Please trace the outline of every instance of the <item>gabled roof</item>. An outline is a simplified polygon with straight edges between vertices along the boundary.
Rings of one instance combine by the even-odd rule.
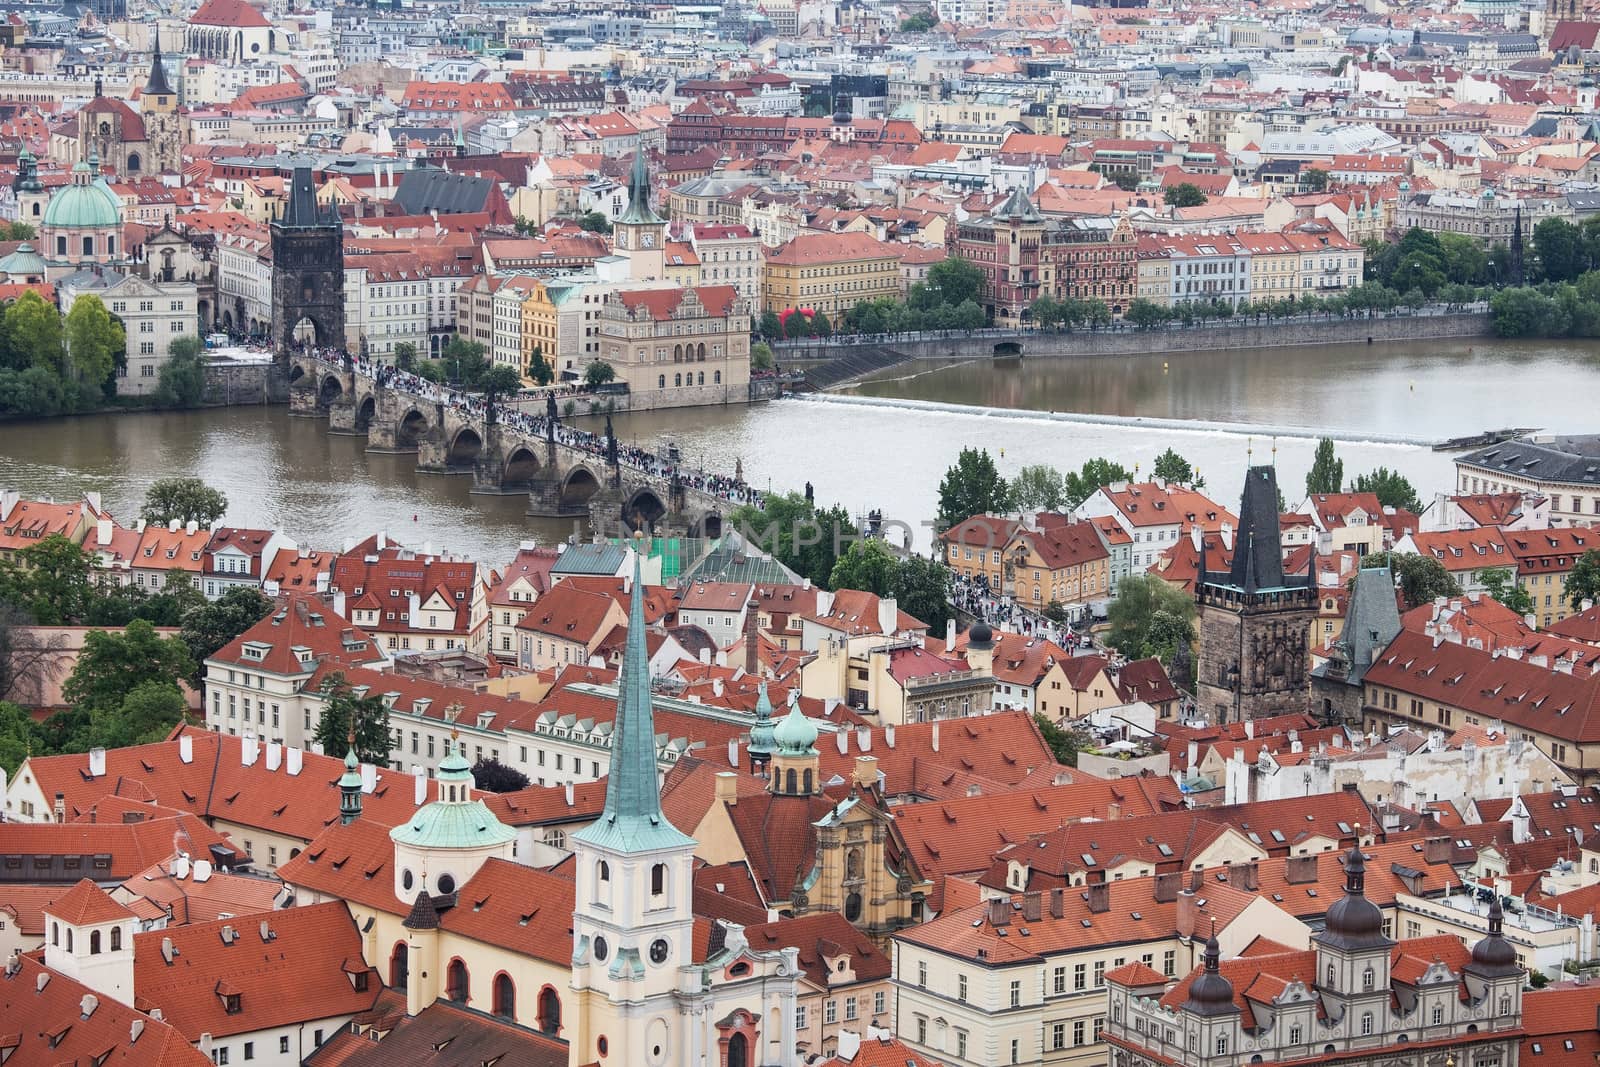
[[[139,1002],[161,1010],[163,1018],[193,1042],[208,1033],[216,1038],[355,1014],[371,1007],[382,984],[377,974],[363,962],[361,934],[342,900],[275,911],[264,917],[220,920],[152,931],[134,937],[134,979]],[[357,989],[351,974],[367,974],[366,989]],[[173,950],[169,964],[164,946],[170,941]],[[238,1007],[229,1010],[233,996]]]
[[[111,1067],[208,1067],[212,1062],[170,1024],[102,995],[93,995],[91,1012],[85,1018],[84,1008],[92,992],[87,986],[45,967],[32,956],[19,956],[17,974],[0,981],[0,1050],[13,1065],[70,1065],[97,1063]]]
[[[265,28],[271,25],[258,9],[244,0],[206,0],[189,20],[190,25],[213,26],[234,29]]]
[[[800,965],[809,981],[823,990],[829,988],[830,961],[848,956],[857,982],[885,981],[891,976],[892,967],[889,957],[837,911],[813,913],[746,928],[745,933],[751,947],[757,951],[774,951],[791,946],[798,947]]]
[[[77,882],[70,891],[44,908],[45,913],[73,926],[95,925],[116,922],[134,918],[133,913],[113,899],[87,877]]]

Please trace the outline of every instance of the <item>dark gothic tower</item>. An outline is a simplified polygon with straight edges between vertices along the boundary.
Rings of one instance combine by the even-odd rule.
[[[1521,287],[1524,283],[1524,269],[1523,258],[1524,254],[1521,209],[1519,204],[1515,210],[1513,230],[1510,249],[1510,285]]]
[[[334,209],[323,210],[318,204],[312,173],[309,167],[297,167],[293,172],[282,217],[270,225],[273,251],[272,288],[273,312],[272,335],[277,362],[286,371],[289,355],[296,344],[296,328],[309,322],[312,345],[343,350],[346,345],[342,226]]]
[[[1287,575],[1283,569],[1275,469],[1269,465],[1248,470],[1229,570],[1210,571],[1203,546],[1197,588],[1200,648],[1195,677],[1197,706],[1202,715],[1221,723],[1308,710],[1309,632],[1318,607],[1310,560],[1304,574]]]

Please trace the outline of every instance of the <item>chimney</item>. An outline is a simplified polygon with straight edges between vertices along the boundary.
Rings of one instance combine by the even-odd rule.
[[[878,780],[878,760],[876,756],[856,756],[853,775],[854,784],[859,788],[866,789],[875,786]]]
[[[412,764],[410,770],[414,783],[414,803],[418,808],[426,802],[427,790],[427,779],[421,764]]]
[[[740,744],[738,738],[730,738],[728,743],[727,752],[727,758],[730,766],[737,769],[740,765]]]
[[[1093,914],[1101,914],[1109,911],[1110,907],[1109,894],[1109,883],[1103,882],[1091,883],[1087,888],[1087,900],[1088,910]]]
[[[98,997],[92,993],[85,993],[80,1000],[80,1011],[82,1019],[89,1019],[94,1013],[98,1007],[99,1001]]]
[[[1064,891],[1061,887],[1050,890],[1049,903],[1049,913],[1053,919],[1060,919],[1064,917]]]
[[[210,862],[205,860],[195,860],[193,864],[193,880],[197,883],[202,883],[210,879],[212,872],[212,866]]]
[[[377,768],[373,763],[362,763],[360,767],[361,789],[362,794],[370,795],[376,790]]]
[[[884,727],[884,740],[887,747],[892,750],[895,744],[895,728],[893,724],[889,724]]]
[[[1183,881],[1183,871],[1173,871],[1155,875],[1153,898],[1156,903],[1170,903],[1176,900]]]
[[[130,1024],[130,1029],[129,1044],[132,1045],[137,1043],[145,1028],[145,1021],[141,1018],[135,1017]]]
[[[1243,723],[1246,739],[1253,740],[1255,736],[1255,721],[1248,719]]]
[[[1024,894],[1022,915],[1025,922],[1037,922],[1041,920],[1042,914],[1042,908],[1041,893],[1037,891],[1032,891]]]
[[[945,641],[945,647],[947,652],[954,648],[956,637],[956,624],[953,617],[947,621]]]
[[[1317,881],[1318,861],[1318,855],[1288,856],[1285,861],[1285,879],[1288,884],[1309,884]]]
[[[1188,882],[1187,891],[1191,893],[1197,893],[1204,887],[1204,875],[1202,870],[1192,870],[1188,872]]]
[[[303,760],[303,751],[298,747],[289,747],[286,751],[286,771],[289,776],[297,776],[301,773]]]
[[[268,742],[265,746],[265,767],[269,773],[278,771],[282,764],[282,745],[278,742]]]
[[[751,599],[746,606],[744,642],[745,661],[744,668],[746,675],[757,675],[759,668],[758,646],[759,646],[757,622],[759,607],[755,600]]]
[[[88,753],[88,772],[91,778],[98,778],[106,775],[106,766],[105,762],[106,754],[104,747],[93,747]]]
[[[259,755],[259,739],[252,733],[247,733],[241,739],[240,757],[242,766],[249,767],[254,765]]]
[[[1009,898],[992,898],[988,903],[988,916],[990,924],[995,927],[1009,925],[1011,912],[1011,906]]]
[[[64,823],[66,810],[64,793],[59,791],[55,793],[53,807],[54,820],[58,823]]]
[[[179,753],[180,761],[186,764],[193,763],[193,736],[186,732],[179,736]]]
[[[1188,743],[1187,750],[1187,768],[1192,772],[1197,773],[1198,761],[1198,742],[1191,739]]]
[[[1430,864],[1450,863],[1454,852],[1452,839],[1445,835],[1426,838],[1424,844],[1424,861]]]
[[[573,807],[575,802],[575,783],[570,781],[565,784],[564,796],[566,805],[569,808]]]
[[[738,773],[731,771],[724,771],[716,774],[714,796],[716,801],[731,807],[736,805],[737,801]]]
[[[931,735],[931,749],[935,752],[939,752],[940,742],[940,725],[937,720],[932,724]]]
[[[190,860],[186,854],[180,853],[170,864],[171,874],[175,879],[180,881],[188,877],[190,870]]]

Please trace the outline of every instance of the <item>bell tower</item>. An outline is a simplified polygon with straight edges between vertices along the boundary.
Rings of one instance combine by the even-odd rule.
[[[631,280],[661,279],[664,275],[664,245],[667,221],[656,214],[651,205],[651,189],[643,148],[634,156],[629,185],[629,203],[625,213],[613,226],[613,238],[616,251],[629,260]]]
[[[693,964],[692,876],[696,841],[670,824],[661,808],[639,559],[635,552],[625,650],[618,682],[618,701],[604,807],[598,820],[569,837],[574,849],[575,901],[571,982],[577,998],[576,1024],[569,1037],[575,1063],[657,1064],[686,1062],[687,1034],[677,1032],[678,996],[698,990]]]
[[[131,173],[147,173],[156,174],[181,171],[181,149],[183,140],[178,111],[178,97],[169,82],[163,62],[157,26],[151,60],[151,71],[140,98],[140,110],[146,133],[147,157],[140,162],[134,154],[129,154],[127,170]]]

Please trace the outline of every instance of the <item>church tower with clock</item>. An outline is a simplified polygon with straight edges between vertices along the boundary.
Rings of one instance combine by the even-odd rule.
[[[629,260],[631,281],[656,280],[664,277],[664,249],[667,221],[656,214],[651,205],[651,188],[642,148],[634,157],[629,184],[629,202],[625,213],[613,226],[614,249]]]

